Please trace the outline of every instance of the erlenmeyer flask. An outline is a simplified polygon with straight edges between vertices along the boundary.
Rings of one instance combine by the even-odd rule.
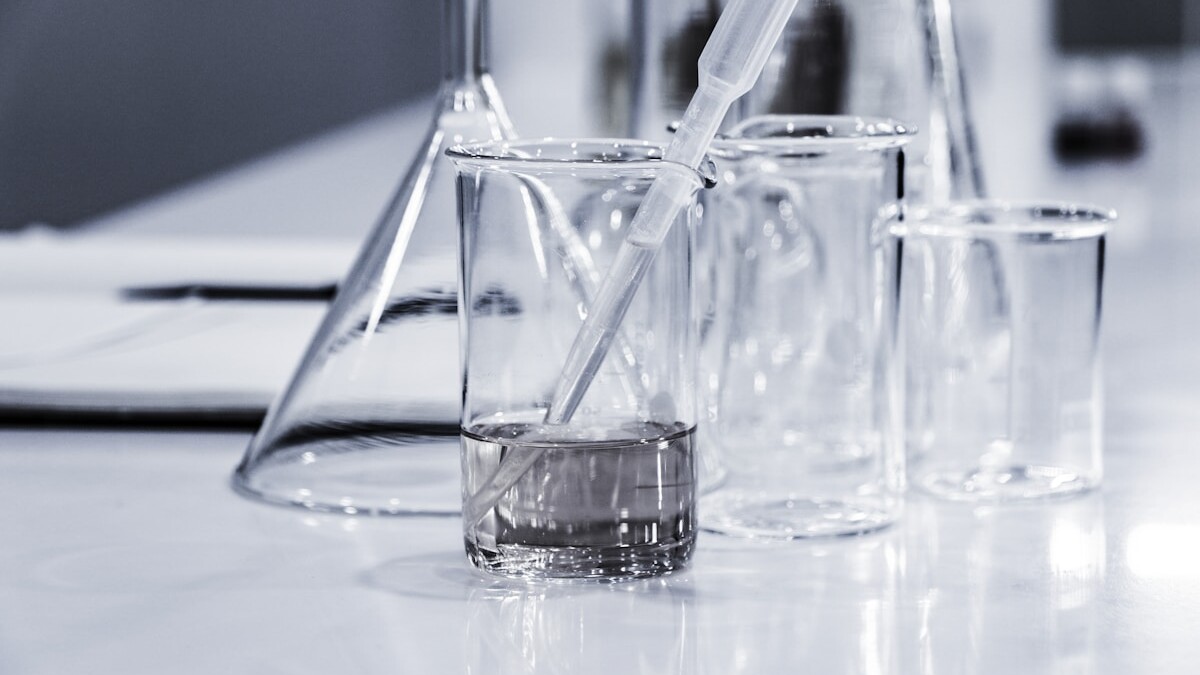
[[[444,152],[447,147],[467,141],[507,139],[515,135],[484,64],[485,0],[447,0],[444,15],[444,79],[432,125],[422,147],[393,200],[371,234],[283,395],[276,401],[235,472],[232,483],[239,492],[271,502],[346,513],[399,514],[457,514],[461,508],[458,420],[461,393],[457,325],[457,229],[454,168]]]

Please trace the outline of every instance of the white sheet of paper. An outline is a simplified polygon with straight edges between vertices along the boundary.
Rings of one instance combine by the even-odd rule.
[[[164,300],[132,302],[122,296],[121,289],[203,283],[275,286],[315,286],[338,282],[351,264],[356,247],[351,241],[318,239],[290,241],[204,237],[85,236],[49,235],[34,233],[0,239],[0,411],[102,411],[136,412],[239,411],[247,415],[261,414],[286,383],[328,305],[322,302]]]

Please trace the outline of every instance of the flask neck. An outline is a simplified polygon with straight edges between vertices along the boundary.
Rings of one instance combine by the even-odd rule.
[[[443,21],[443,75],[445,84],[476,86],[486,72],[486,55],[484,38],[486,31],[487,0],[448,0],[444,2]]]

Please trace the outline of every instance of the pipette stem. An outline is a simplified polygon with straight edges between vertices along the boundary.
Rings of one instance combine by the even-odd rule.
[[[726,92],[729,88],[719,81],[701,74],[701,83],[675,131],[664,155],[664,159],[695,169],[700,166],[712,140],[716,134],[736,96],[731,96]]]
[[[580,373],[578,377],[560,378],[545,420],[549,424],[566,424],[572,417],[609,350],[611,343],[641,281],[653,260],[657,249],[639,245],[627,239],[622,244],[609,272],[606,276],[596,299],[575,339],[563,370],[564,373]],[[608,320],[598,322],[597,316]]]

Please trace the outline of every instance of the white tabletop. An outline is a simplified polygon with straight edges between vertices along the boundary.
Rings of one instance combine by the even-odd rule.
[[[467,569],[457,520],[327,516],[249,502],[228,489],[227,478],[249,437],[242,434],[135,431],[2,430],[0,438],[0,643],[0,673],[716,673],[1189,673],[1200,655],[1200,456],[1194,451],[1200,405],[1200,359],[1190,335],[1200,324],[1191,289],[1197,288],[1196,245],[1175,243],[1112,255],[1107,290],[1107,483],[1100,492],[1072,501],[1017,507],[974,508],[911,498],[900,524],[861,538],[765,545],[703,534],[692,570],[659,580],[609,585],[529,585],[486,578]]]

